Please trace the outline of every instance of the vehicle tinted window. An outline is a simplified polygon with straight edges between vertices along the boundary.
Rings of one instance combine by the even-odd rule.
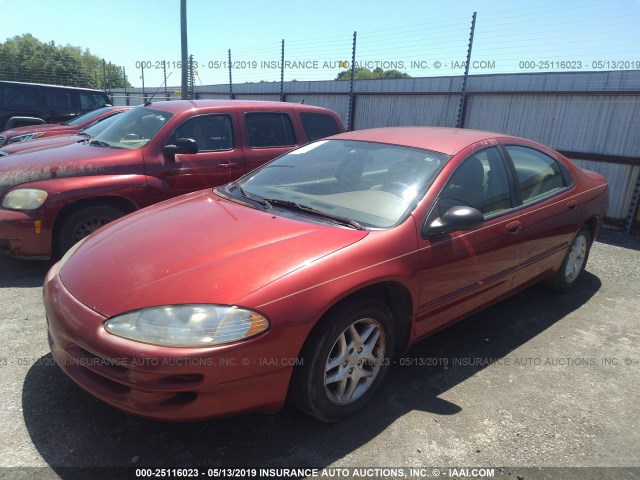
[[[144,107],[136,107],[122,114],[116,116],[114,121],[91,141],[90,145],[98,147],[105,147],[133,149],[140,148],[147,144],[170,119],[172,114],[168,112],[160,111]]]
[[[97,92],[80,92],[80,110],[83,112],[94,110],[103,106],[108,103],[103,95]]]
[[[73,112],[73,101],[71,92],[60,89],[47,89],[45,92],[45,106],[49,109],[53,109],[56,113],[65,112]]]
[[[505,146],[513,162],[517,174],[517,178],[520,186],[523,204],[531,203],[560,190],[566,186],[560,167],[554,159],[543,153],[530,148],[519,146]]]
[[[444,188],[440,195],[438,204],[440,215],[444,214],[448,209],[454,206],[470,206],[477,209],[486,216],[496,214],[511,207],[511,199],[508,180],[504,165],[496,148],[488,148],[470,156],[458,167]]]
[[[65,125],[74,126],[82,125],[93,120],[99,116],[104,114],[110,110],[107,108],[102,108],[79,116],[69,121],[65,122]]]
[[[306,134],[309,140],[311,141],[334,135],[339,133],[339,129],[333,117],[324,114],[310,113],[301,113],[301,120]]]
[[[37,88],[32,86],[5,84],[2,87],[2,103],[3,105],[15,108],[36,108],[38,101]]]
[[[272,113],[247,113],[245,116],[245,124],[248,138],[248,142],[251,147],[269,147],[292,146],[296,144],[294,131],[291,120],[287,114],[281,113]]]
[[[207,115],[189,119],[177,128],[176,132],[169,138],[168,144],[175,143],[176,139],[181,138],[191,138],[196,140],[200,152],[207,151],[213,151],[228,150],[233,148],[232,124],[231,119],[228,115]]]

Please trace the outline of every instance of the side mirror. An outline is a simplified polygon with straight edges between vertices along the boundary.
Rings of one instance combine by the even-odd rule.
[[[167,155],[173,156],[177,154],[194,154],[198,153],[198,146],[196,140],[189,138],[180,138],[176,140],[175,145],[167,145],[163,148],[163,152]]]
[[[435,220],[428,225],[425,223],[422,230],[423,237],[431,237],[459,230],[473,230],[479,228],[484,222],[484,216],[480,211],[472,207],[464,206],[454,206],[439,218]]]

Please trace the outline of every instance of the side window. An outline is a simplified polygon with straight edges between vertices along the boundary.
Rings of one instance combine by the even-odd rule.
[[[169,139],[168,144],[175,143],[176,139],[181,138],[191,138],[196,140],[199,152],[230,150],[234,145],[233,140],[232,125],[231,118],[227,115],[217,114],[219,115],[206,115],[195,117],[186,121],[178,127]]]
[[[47,89],[45,92],[45,107],[54,111],[58,114],[69,113],[75,113],[73,108],[72,95],[71,91],[66,91],[62,89]]]
[[[559,165],[554,159],[543,153],[530,148],[519,146],[507,145],[505,147],[514,165],[522,197],[523,204],[527,204],[532,203],[546,196],[559,191],[564,188],[566,184]]]
[[[38,103],[37,87],[9,84],[4,84],[3,89],[2,104],[8,106],[15,108],[36,108]]]
[[[263,147],[273,147],[292,146],[296,144],[296,140],[292,123],[288,115],[284,113],[273,113],[261,112],[259,113],[247,113],[245,116],[245,124],[249,146],[258,148]]]
[[[447,210],[454,206],[469,206],[477,209],[486,216],[492,215],[511,208],[511,201],[509,183],[503,163],[499,153],[495,146],[475,153],[463,161],[446,184],[439,197],[438,206],[440,215],[444,214]]]
[[[329,115],[314,113],[301,113],[300,117],[306,134],[309,140],[312,141],[340,133],[338,126],[333,118]]]

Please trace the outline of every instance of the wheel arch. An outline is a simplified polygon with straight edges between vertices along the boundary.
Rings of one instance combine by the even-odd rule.
[[[122,211],[126,214],[131,213],[139,209],[136,203],[127,198],[119,196],[110,196],[102,196],[80,199],[66,205],[58,212],[54,221],[52,233],[52,245],[55,245],[56,241],[60,232],[60,227],[69,216],[80,209],[91,206],[107,205],[118,209]]]
[[[326,318],[330,316],[336,310],[345,304],[360,298],[375,298],[381,300],[390,310],[396,329],[395,354],[404,351],[407,347],[409,342],[412,325],[411,321],[413,308],[413,303],[409,289],[403,284],[397,281],[382,281],[365,286],[351,292],[337,301],[329,308],[324,313],[319,319],[309,333],[304,343],[305,345],[317,329],[322,328]]]

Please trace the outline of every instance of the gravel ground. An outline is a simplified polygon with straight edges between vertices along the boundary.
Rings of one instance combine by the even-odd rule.
[[[593,248],[582,287],[567,295],[556,295],[535,286],[419,343],[402,359],[397,361],[377,397],[367,410],[342,423],[325,426],[289,408],[274,416],[248,415],[221,420],[186,424],[161,423],[130,416],[99,402],[76,386],[54,364],[48,352],[40,285],[50,264],[0,258],[0,346],[1,396],[5,406],[0,412],[0,478],[73,478],[86,472],[86,478],[135,478],[135,469],[86,471],[66,467],[228,467],[282,468],[303,467],[494,467],[499,478],[640,478],[640,342],[638,324],[640,305],[640,239],[605,230]],[[524,467],[635,467],[627,470],[570,469],[530,469]],[[470,478],[474,472],[443,471],[440,476]]]

